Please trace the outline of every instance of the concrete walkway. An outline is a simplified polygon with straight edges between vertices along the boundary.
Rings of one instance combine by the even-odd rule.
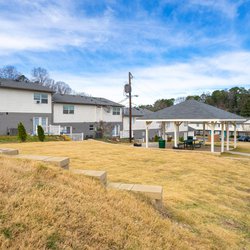
[[[226,151],[226,153],[228,153],[238,155],[250,157],[250,153],[246,153],[233,151]]]

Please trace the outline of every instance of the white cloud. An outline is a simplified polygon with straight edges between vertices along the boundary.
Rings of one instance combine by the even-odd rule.
[[[131,71],[135,77],[132,82],[133,84],[133,94],[138,94],[140,98],[134,98],[133,102],[137,104],[149,104],[161,98],[167,98],[198,94],[215,89],[220,89],[229,88],[235,86],[244,86],[250,89],[250,73],[247,66],[250,65],[250,52],[240,52],[228,53],[219,55],[209,58],[194,58],[187,62],[183,63],[178,63],[167,65],[162,65],[143,68],[136,68]],[[51,76],[57,79],[62,79],[71,84],[72,88],[80,92],[85,92],[95,96],[102,96],[112,100],[119,101],[123,99],[123,86],[127,79],[127,71],[119,72],[112,72],[105,74],[101,74],[93,76],[75,75],[71,75],[52,72]]]
[[[81,14],[75,12],[75,3],[71,1],[53,1],[49,2],[43,1],[16,1],[16,7],[11,11],[0,10],[0,54],[12,53],[26,51],[50,51],[63,50],[68,46],[72,46],[78,49],[83,49],[93,51],[98,50],[102,50],[114,52],[132,54],[137,51],[159,54],[172,48],[179,48],[205,46],[209,44],[220,44],[236,45],[240,42],[233,32],[229,32],[225,34],[208,37],[205,35],[203,30],[198,30],[190,25],[186,28],[175,22],[165,22],[145,13],[134,19],[130,20],[120,19],[116,17],[116,10],[107,5],[106,10],[96,16],[91,17],[82,11]],[[217,6],[229,9],[234,7],[227,6],[225,1],[220,5],[216,2],[211,0],[207,1],[201,1],[191,0],[188,6],[201,5]]]

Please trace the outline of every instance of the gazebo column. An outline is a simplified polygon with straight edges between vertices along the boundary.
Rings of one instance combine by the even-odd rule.
[[[146,148],[148,148],[149,136],[149,125],[152,123],[147,121],[146,122]]]
[[[205,130],[206,124],[207,123],[203,122],[203,145],[205,145]]]
[[[234,125],[234,148],[238,147],[237,146],[237,134],[236,127],[236,123],[232,124]]]
[[[229,151],[229,124],[227,121],[226,128],[226,150]]]
[[[182,122],[174,122],[174,147],[177,147],[178,146],[179,138],[179,126],[180,126]]]
[[[176,122],[174,122],[174,147],[177,147],[177,143],[178,145],[177,140],[177,135],[178,131],[177,133],[178,126]]]
[[[222,122],[221,125],[221,151],[223,154],[224,150],[224,138],[225,140],[224,135],[224,122]]]
[[[213,121],[211,124],[211,151],[213,154],[214,150],[214,134],[215,124]]]
[[[166,123],[164,122],[162,122],[162,139],[165,140],[166,128]]]

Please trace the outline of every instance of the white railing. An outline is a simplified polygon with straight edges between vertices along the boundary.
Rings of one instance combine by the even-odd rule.
[[[60,135],[61,133],[61,126],[59,125],[50,125],[48,126],[43,126],[44,130],[45,132],[46,130],[46,134],[51,135]]]
[[[64,134],[69,137],[70,137],[72,141],[83,141],[84,139],[84,133],[73,133],[69,134]]]

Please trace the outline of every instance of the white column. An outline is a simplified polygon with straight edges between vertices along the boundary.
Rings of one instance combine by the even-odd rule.
[[[149,132],[148,125],[146,121],[146,148],[148,148]]]
[[[226,126],[226,150],[229,151],[229,123],[227,123]]]
[[[179,128],[180,124],[178,122],[177,124],[177,145],[179,142]]]
[[[215,125],[213,121],[211,124],[211,151],[213,154],[214,150],[214,131]]]
[[[178,134],[177,129],[178,127],[175,121],[174,124],[174,147],[177,147],[177,132]]]
[[[221,152],[224,152],[224,139],[225,141],[224,134],[224,122],[222,122],[221,125]]]
[[[236,123],[234,123],[234,148],[238,147],[237,146],[237,138],[236,135],[237,137],[236,127]]]
[[[162,139],[165,140],[166,129],[165,128],[165,122],[162,122]]]
[[[149,136],[149,125],[153,122],[150,122],[146,121],[146,148],[148,148]]]
[[[203,145],[205,145],[205,128],[206,124],[207,123],[203,122]]]

